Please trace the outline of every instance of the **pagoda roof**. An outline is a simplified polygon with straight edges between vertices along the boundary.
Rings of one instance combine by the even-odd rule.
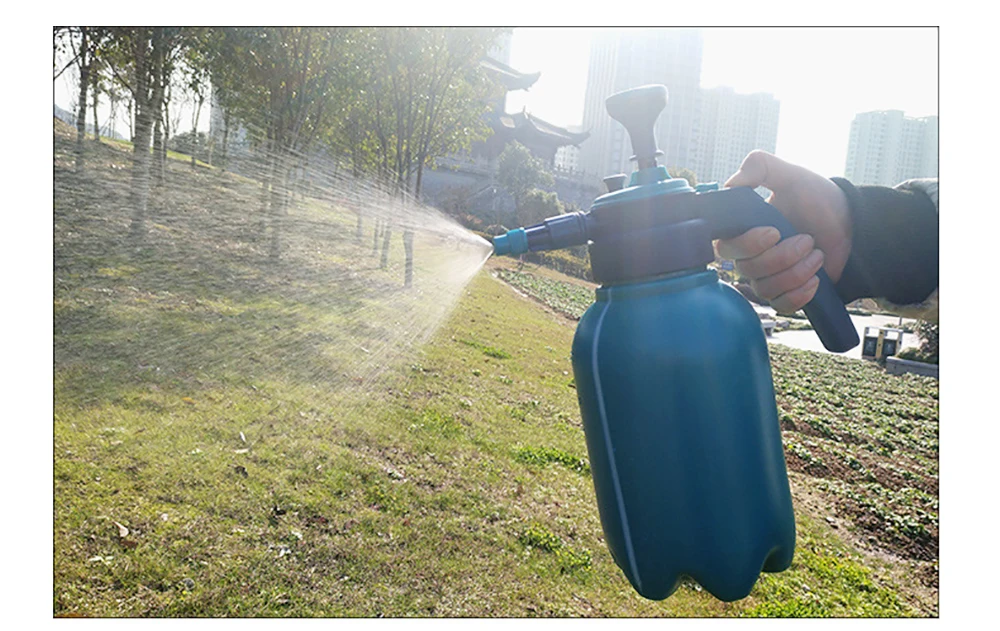
[[[589,132],[572,132],[566,129],[547,122],[529,113],[525,109],[520,112],[513,114],[501,114],[496,117],[498,125],[511,131],[518,138],[532,138],[555,146],[572,145],[578,145],[591,136]]]
[[[495,73],[508,91],[521,89],[526,90],[536,82],[540,76],[541,72],[529,73],[531,74],[522,73],[498,61],[487,56],[480,61],[480,66],[488,71]]]

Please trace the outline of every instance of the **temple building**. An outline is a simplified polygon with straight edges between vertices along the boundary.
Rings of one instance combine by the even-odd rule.
[[[589,132],[573,132],[545,121],[524,110],[518,113],[506,114],[506,93],[492,104],[489,121],[494,134],[481,145],[472,150],[473,157],[484,157],[492,162],[509,142],[516,141],[530,150],[532,154],[541,159],[550,167],[554,166],[556,152],[561,147],[569,145],[578,146],[589,137]],[[479,65],[496,78],[508,92],[515,90],[527,90],[539,79],[541,72],[522,73],[490,57],[485,57]]]
[[[513,200],[496,182],[497,159],[509,143],[517,141],[544,163],[555,175],[554,189],[560,200],[586,208],[600,192],[594,184],[579,174],[560,167],[555,160],[559,149],[577,148],[591,135],[586,131],[574,131],[549,123],[526,111],[506,113],[507,93],[514,90],[528,90],[540,78],[540,72],[521,73],[490,55],[481,60],[480,66],[498,81],[505,90],[491,105],[485,119],[492,132],[486,140],[474,143],[469,150],[436,159],[434,168],[425,171],[421,194],[423,200],[450,212],[479,214],[486,208],[496,224],[511,217],[514,207]]]

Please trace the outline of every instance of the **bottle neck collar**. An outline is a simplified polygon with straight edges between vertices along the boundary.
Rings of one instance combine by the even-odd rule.
[[[597,302],[608,302],[632,299],[662,294],[679,292],[714,283],[718,281],[718,273],[713,269],[707,269],[703,267],[697,267],[642,279],[638,279],[618,284],[603,285],[596,290]]]

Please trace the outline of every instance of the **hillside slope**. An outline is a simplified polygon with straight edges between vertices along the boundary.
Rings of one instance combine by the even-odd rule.
[[[255,237],[259,183],[172,162],[146,246],[139,253],[128,247],[128,148],[89,146],[85,172],[72,173],[72,134],[57,126],[55,138],[54,278],[54,614],[116,616],[724,616],[757,615],[864,616],[934,615],[937,592],[914,586],[912,566],[935,574],[936,551],[936,511],[929,544],[916,526],[893,522],[892,501],[921,505],[936,470],[936,386],[911,378],[887,382],[867,368],[787,351],[772,357],[795,493],[799,535],[797,558],[789,571],[763,577],[748,599],[720,604],[691,582],[662,603],[637,597],[614,564],[602,539],[568,358],[574,323],[496,279],[494,263],[476,275],[434,326],[415,329],[406,322],[428,312],[417,292],[399,297],[399,247],[385,271],[373,262],[369,244],[342,238],[355,215],[306,198],[293,209],[288,252],[275,264]],[[872,508],[865,501],[880,488],[894,494]],[[879,449],[891,455],[899,471],[883,468]]]

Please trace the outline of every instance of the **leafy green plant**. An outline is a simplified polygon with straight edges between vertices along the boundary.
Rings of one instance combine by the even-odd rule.
[[[595,299],[594,290],[570,283],[557,281],[525,272],[518,272],[513,270],[499,269],[497,273],[501,279],[553,309],[569,317],[579,319]]]
[[[464,344],[477,349],[487,356],[499,359],[508,359],[512,356],[505,351],[492,346],[489,346],[473,340],[466,340],[464,339],[459,341]]]
[[[545,465],[549,463],[557,463],[581,474],[590,474],[590,468],[586,459],[574,456],[556,448],[526,446],[515,449],[514,458],[520,462],[536,465]]]
[[[592,555],[588,550],[584,549],[577,550],[565,545],[561,538],[554,534],[542,525],[536,523],[529,526],[518,536],[518,541],[528,549],[535,549],[554,554],[559,566],[560,573],[568,573],[577,570],[590,570],[592,563]]]
[[[554,552],[563,546],[562,540],[556,535],[543,526],[538,524],[532,524],[521,533],[518,537],[518,541],[523,545],[527,547],[534,548],[550,552]]]

